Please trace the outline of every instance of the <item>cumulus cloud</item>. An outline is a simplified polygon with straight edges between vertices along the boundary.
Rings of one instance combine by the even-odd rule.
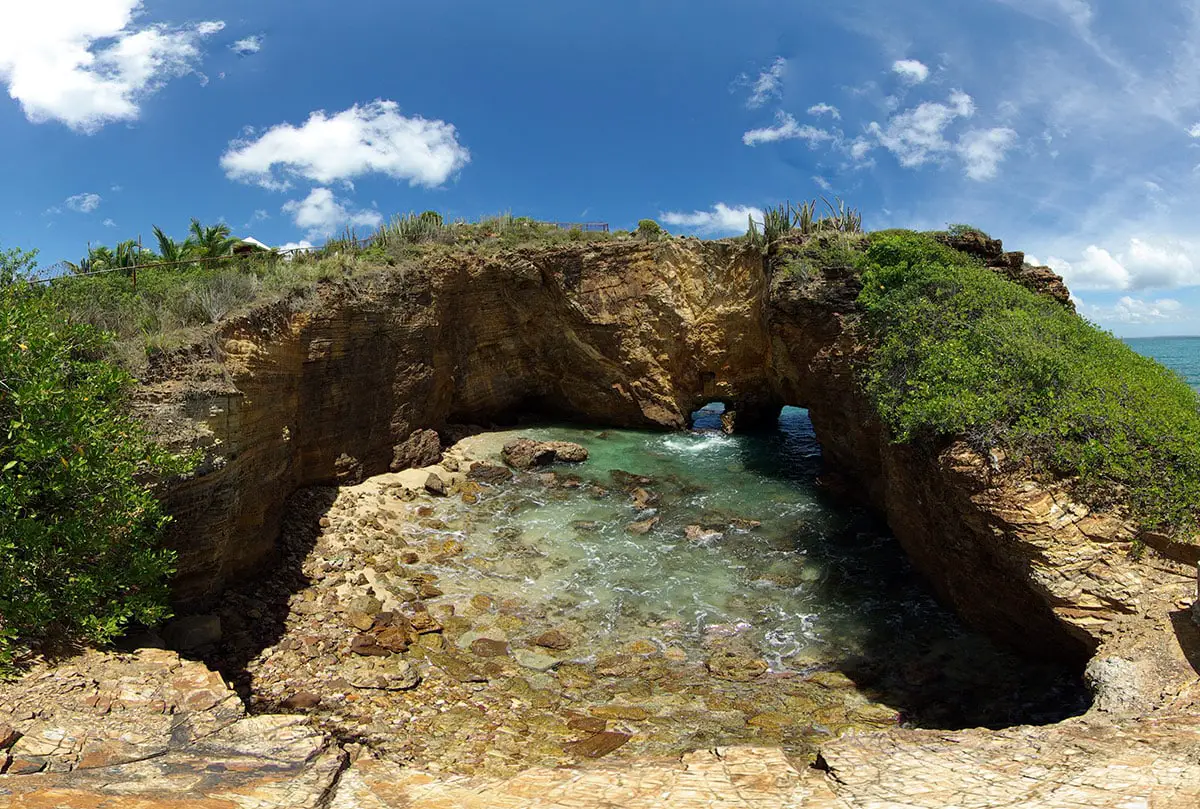
[[[1190,319],[1190,314],[1179,300],[1168,298],[1153,300],[1145,300],[1128,296],[1123,296],[1111,306],[1084,305],[1082,311],[1088,316],[1097,321],[1135,325],[1158,324],[1184,321]]]
[[[752,147],[762,143],[768,143],[783,140],[798,139],[807,141],[810,145],[815,147],[820,142],[833,140],[835,136],[830,132],[808,125],[800,125],[792,115],[780,112],[777,116],[776,126],[750,130],[744,133],[743,138],[744,144]]]
[[[833,119],[837,120],[841,118],[840,110],[836,107],[823,102],[812,106],[808,110],[808,114],[819,117],[826,114],[830,115]]]
[[[114,220],[110,218],[106,218],[102,223],[102,226],[112,228],[117,226]]]
[[[230,45],[230,49],[240,55],[245,56],[257,53],[261,50],[264,38],[260,35],[253,35],[236,41]]]
[[[1071,287],[1086,290],[1123,290],[1172,289],[1200,284],[1200,270],[1191,256],[1192,245],[1167,241],[1153,242],[1134,236],[1123,251],[1114,254],[1096,245],[1089,245],[1078,260],[1066,260],[1052,255],[1048,260],[1048,265],[1060,273]]]
[[[444,183],[470,161],[469,151],[459,143],[456,127],[444,121],[402,116],[396,102],[380,100],[330,115],[323,111],[314,111],[300,127],[285,123],[270,128],[256,138],[249,132],[246,137],[231,142],[219,162],[230,179],[277,190],[290,188],[289,177],[301,177],[324,185],[373,173],[383,174],[416,186],[435,187]]]
[[[981,130],[971,130],[963,134],[959,139],[956,150],[965,167],[966,175],[971,179],[980,181],[993,179],[997,175],[999,164],[1003,161],[1008,150],[1014,146],[1018,137],[1017,132],[1010,128],[1003,127]]]
[[[282,206],[282,211],[291,215],[296,226],[305,229],[309,239],[317,239],[330,236],[341,227],[350,226],[377,227],[383,219],[377,211],[370,210],[350,211],[343,203],[337,199],[329,188],[319,187],[313,189],[304,200],[290,200]]]
[[[59,121],[78,131],[93,132],[109,122],[135,120],[139,115],[141,101],[171,79],[193,72],[201,56],[200,41],[225,27],[223,22],[212,21],[179,27],[135,23],[142,7],[141,0],[39,0],[35,2],[0,2],[0,80],[31,122]]]
[[[660,214],[660,219],[666,224],[684,229],[690,232],[706,235],[723,235],[743,233],[747,230],[750,216],[760,221],[762,217],[762,210],[748,206],[729,206],[723,203],[717,203],[710,211],[676,212],[665,212]]]
[[[787,61],[782,57],[777,57],[770,66],[761,72],[759,76],[751,85],[751,93],[746,105],[751,109],[757,109],[780,95],[783,81],[787,68]]]
[[[946,128],[957,118],[968,118],[974,114],[974,104],[970,95],[957,90],[951,94],[948,103],[925,102],[914,108],[898,114],[889,120],[886,127],[872,121],[867,130],[877,139],[879,143],[894,154],[902,166],[910,168],[918,167],[948,152],[951,147],[944,135]]]
[[[84,213],[90,213],[98,208],[102,200],[100,195],[93,193],[80,193],[67,198],[64,204],[72,210]]]
[[[895,61],[892,66],[892,71],[898,75],[904,82],[912,84],[918,84],[922,83],[928,79],[930,72],[929,68],[924,64],[917,60],[908,59]]]

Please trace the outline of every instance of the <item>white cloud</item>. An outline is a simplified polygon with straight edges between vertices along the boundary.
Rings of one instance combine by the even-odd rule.
[[[379,173],[420,186],[434,187],[443,184],[470,161],[470,153],[459,143],[456,128],[445,121],[402,116],[396,102],[380,100],[330,115],[322,111],[313,112],[303,125],[279,124],[269,129],[256,139],[240,139],[232,142],[219,161],[228,178],[276,190],[289,188],[288,176],[299,176],[324,185],[372,173]]]
[[[1069,287],[1076,289],[1102,290],[1107,289],[1128,289],[1131,282],[1131,277],[1127,269],[1108,251],[1095,245],[1090,245],[1084,250],[1081,259],[1071,262],[1052,255],[1047,260],[1047,264],[1065,279]]]
[[[751,93],[746,105],[751,109],[759,108],[772,99],[778,97],[781,92],[783,78],[787,70],[787,61],[782,57],[777,57],[770,66],[761,72],[759,76],[751,85]]]
[[[260,35],[253,35],[236,41],[229,47],[236,53],[243,56],[257,53],[261,50],[264,38]]]
[[[834,140],[835,136],[828,132],[809,125],[800,125],[794,117],[789,114],[780,112],[777,116],[777,122],[776,126],[750,130],[744,133],[743,138],[744,144],[752,147],[762,143],[766,143],[790,139],[799,139],[807,141],[810,145],[815,147],[819,142]]]
[[[110,218],[106,218],[101,224],[106,227],[112,228],[117,226],[114,220]]]
[[[282,211],[291,215],[296,226],[305,229],[309,238],[314,239],[331,236],[338,229],[345,226],[368,227],[378,227],[383,217],[375,210],[350,211],[334,195],[330,189],[322,187],[313,189],[305,199],[289,201],[282,206]]]
[[[1200,138],[1200,122],[1197,122],[1190,127],[1188,131],[1188,135],[1192,138]]]
[[[919,61],[910,59],[908,60],[898,60],[893,63],[892,67],[892,71],[900,76],[903,81],[912,84],[918,84],[922,83],[928,79],[930,71],[926,65]]]
[[[1113,306],[1083,305],[1082,310],[1088,317],[1101,322],[1111,322],[1132,325],[1159,324],[1184,321],[1190,319],[1190,315],[1180,301],[1169,298],[1154,300],[1145,300],[1124,295]]]
[[[82,193],[71,196],[65,200],[65,205],[72,210],[84,213],[89,213],[97,209],[103,199],[98,194],[92,193]]]
[[[984,130],[971,130],[963,134],[959,139],[956,150],[965,167],[966,175],[971,179],[980,181],[993,179],[997,175],[999,164],[1004,160],[1006,153],[1017,141],[1017,132],[1009,128],[993,128]]]
[[[833,191],[833,186],[823,177],[818,175],[811,178],[816,185],[824,192],[828,193]]]
[[[1081,259],[1069,261],[1051,255],[1047,264],[1060,273],[1072,288],[1099,290],[1120,290],[1172,289],[1200,285],[1200,266],[1192,256],[1195,251],[1191,244],[1161,239],[1154,242],[1133,236],[1124,251],[1114,254],[1096,245],[1087,246]]]
[[[947,104],[928,102],[890,118],[886,129],[873,121],[867,129],[881,144],[895,155],[902,166],[911,168],[918,167],[946,152],[951,148],[943,133],[956,118],[973,116],[975,107],[972,98],[963,91],[954,90]]]
[[[838,108],[823,102],[812,106],[807,110],[808,114],[815,116],[830,115],[833,119],[837,120],[842,117]]]
[[[224,28],[224,23],[215,21],[174,28],[162,24],[136,25],[134,20],[142,10],[142,0],[39,0],[35,2],[6,2],[0,3],[0,80],[31,122],[60,121],[76,131],[93,132],[109,122],[135,120],[140,114],[140,102],[170,79],[192,72],[201,55],[200,40]]]
[[[659,214],[662,221],[671,226],[683,228],[691,232],[707,235],[721,235],[743,233],[748,229],[749,217],[762,220],[762,210],[747,206],[729,206],[723,203],[718,203],[709,211],[695,211],[690,213],[678,212],[666,212]]]

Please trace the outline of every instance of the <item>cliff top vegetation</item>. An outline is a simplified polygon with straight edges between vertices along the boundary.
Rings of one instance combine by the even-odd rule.
[[[1086,502],[1099,507],[1127,504],[1133,517],[1147,530],[1196,535],[1200,513],[1200,400],[1184,379],[1045,296],[1038,295],[987,270],[978,261],[939,242],[933,235],[899,231],[873,233],[860,259],[863,287],[859,302],[873,348],[864,375],[867,390],[896,441],[920,443],[960,435],[984,453],[999,448],[1010,459],[1029,464],[1034,472],[1068,480]]]

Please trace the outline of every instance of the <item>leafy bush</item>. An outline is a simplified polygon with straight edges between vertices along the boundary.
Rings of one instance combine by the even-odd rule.
[[[667,233],[654,219],[643,219],[638,222],[636,233],[638,236],[647,241],[656,241]]]
[[[810,278],[819,270],[829,268],[858,268],[862,263],[866,237],[862,235],[831,230],[825,230],[817,233],[804,241],[785,243],[780,247],[774,260],[774,265],[782,275],[801,278]]]
[[[953,238],[960,238],[969,235],[977,235],[987,239],[991,238],[986,232],[972,225],[959,223],[949,224],[946,231],[949,236]]]
[[[71,323],[54,305],[53,298],[9,275],[9,283],[0,284],[0,422],[8,427],[0,436],[0,670],[9,667],[19,646],[51,638],[75,638],[101,643],[115,638],[129,622],[155,623],[166,615],[167,581],[173,557],[159,545],[166,518],[146,482],[184,471],[185,463],[154,444],[128,414],[127,393],[132,380],[127,374],[102,359],[108,339],[90,326]],[[0,266],[13,266],[13,253],[0,257]]]
[[[1078,494],[1097,507],[1128,501],[1134,517],[1147,529],[1192,533],[1200,513],[1200,400],[1182,378],[1050,300],[1006,280],[927,235],[904,232],[873,234],[867,254],[860,303],[865,311],[865,323],[876,344],[865,373],[866,385],[882,419],[899,442],[964,435],[980,449],[1003,447],[1012,458],[1028,459],[1036,472],[1073,478]]]

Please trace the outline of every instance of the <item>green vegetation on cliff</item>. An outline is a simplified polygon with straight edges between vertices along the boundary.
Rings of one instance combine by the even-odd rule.
[[[154,623],[165,615],[172,556],[159,546],[166,518],[147,484],[153,478],[183,471],[184,463],[155,445],[128,414],[127,395],[133,379],[104,359],[109,338],[89,325],[69,322],[52,297],[26,283],[22,276],[33,267],[33,255],[16,250],[0,253],[0,426],[0,576],[0,674],[9,666],[21,645],[42,640],[86,640],[100,643],[115,638],[131,622]]]
[[[1036,472],[1069,477],[1085,501],[1101,506],[1125,502],[1146,529],[1194,533],[1200,513],[1200,400],[1182,378],[1049,299],[999,277],[972,259],[920,233],[890,231],[873,234],[865,258],[860,302],[874,345],[865,383],[881,417],[899,442],[963,435],[979,449],[1002,448],[1013,458],[1029,458]]]

